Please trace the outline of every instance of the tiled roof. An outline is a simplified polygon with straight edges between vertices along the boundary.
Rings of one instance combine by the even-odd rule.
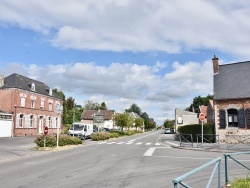
[[[84,110],[82,114],[81,119],[86,120],[93,120],[93,115],[98,112],[98,110]],[[104,119],[107,120],[111,120],[113,115],[114,115],[114,110],[99,110],[99,113],[100,113],[104,115]]]
[[[250,96],[250,87],[248,87],[248,86],[250,82],[250,61],[245,62],[233,63],[231,64],[219,65],[219,73],[214,75],[214,99],[217,100],[232,99],[249,98]]]
[[[24,90],[40,94],[53,97],[60,99],[62,98],[58,95],[52,90],[52,95],[49,95],[49,90],[50,88],[45,84],[41,82],[24,76],[14,73],[4,78],[4,84],[1,88],[1,89],[10,88],[15,88]],[[32,91],[30,86],[33,82],[35,85],[35,91]]]

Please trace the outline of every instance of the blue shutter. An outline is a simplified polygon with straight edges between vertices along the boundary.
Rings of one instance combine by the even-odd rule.
[[[219,112],[220,116],[220,128],[226,128],[226,123],[225,114],[225,110],[221,109]]]
[[[239,128],[245,128],[245,122],[244,109],[243,108],[238,111],[238,115],[239,117],[238,116],[239,122]]]
[[[250,128],[250,109],[248,109],[250,108],[246,109],[246,120],[247,128]]]

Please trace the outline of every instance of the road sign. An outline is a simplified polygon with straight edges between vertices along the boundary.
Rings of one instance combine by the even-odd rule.
[[[100,113],[96,113],[95,115],[94,113],[93,119],[93,123],[104,123],[104,115]]]
[[[200,113],[199,116],[200,121],[202,121],[202,123],[205,119],[205,114],[204,113]]]
[[[54,110],[55,114],[56,113],[62,114],[63,110],[63,106],[59,104],[56,104]]]
[[[46,125],[44,128],[44,135],[46,136],[48,133],[48,127]]]

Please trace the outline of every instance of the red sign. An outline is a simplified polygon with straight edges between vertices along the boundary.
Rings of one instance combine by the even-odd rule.
[[[48,133],[48,127],[46,125],[44,128],[44,135],[46,136]]]
[[[200,121],[204,121],[205,119],[205,114],[204,113],[200,113],[199,116]]]

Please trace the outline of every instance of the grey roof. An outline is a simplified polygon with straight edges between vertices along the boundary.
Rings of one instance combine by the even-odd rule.
[[[138,114],[134,112],[130,112],[129,115],[134,119],[141,118]]]
[[[50,96],[49,94],[49,90],[50,88],[45,84],[39,81],[14,73],[4,78],[4,84],[0,89],[11,88],[15,88],[24,90],[40,94],[48,96]],[[52,94],[51,97],[55,97],[56,98],[61,99],[61,97],[52,90]],[[31,88],[31,84],[34,83],[35,85],[35,91],[32,91]]]
[[[214,75],[214,99],[216,100],[235,99],[246,98],[250,98],[250,86],[249,88],[250,80],[250,61],[245,62],[233,63],[231,64],[219,65],[219,73]]]

